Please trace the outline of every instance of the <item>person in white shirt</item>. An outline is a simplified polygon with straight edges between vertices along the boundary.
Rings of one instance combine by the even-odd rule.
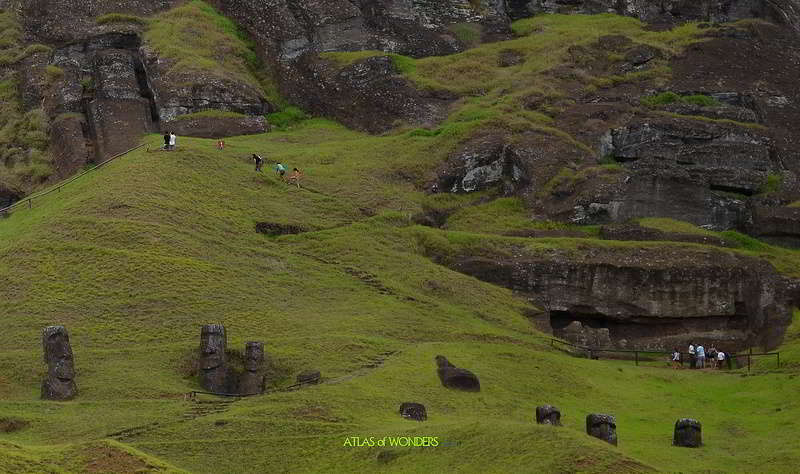
[[[170,147],[173,151],[176,147],[177,136],[173,133],[170,133]]]
[[[696,350],[697,360],[697,364],[700,369],[701,369],[705,368],[705,350],[703,346],[701,345],[697,345]]]
[[[720,351],[718,351],[717,356],[717,369],[721,368],[722,365],[725,360],[726,355],[724,352]]]
[[[681,360],[681,356],[680,352],[676,349],[675,348],[672,354],[672,365],[673,369],[677,369],[679,364],[682,364]]]
[[[696,367],[696,355],[695,346],[691,342],[688,350],[690,362],[690,369],[695,369]]]

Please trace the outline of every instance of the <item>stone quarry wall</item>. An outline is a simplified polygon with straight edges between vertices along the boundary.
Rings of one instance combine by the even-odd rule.
[[[674,347],[687,345],[692,340],[714,343],[729,350],[737,350],[757,344],[773,347],[779,344],[790,321],[795,290],[767,263],[761,260],[719,251],[696,251],[672,245],[663,247],[586,249],[579,254],[553,252],[545,256],[529,256],[523,252],[514,258],[465,256],[454,259],[450,268],[528,295],[535,304],[547,310],[553,334],[593,345],[670,351]],[[606,344],[592,332],[599,329],[608,330]]]

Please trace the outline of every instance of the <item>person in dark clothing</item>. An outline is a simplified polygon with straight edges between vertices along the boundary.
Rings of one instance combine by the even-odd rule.
[[[258,155],[254,153],[251,158],[255,161],[255,171],[260,172],[262,171],[263,159],[263,158]]]
[[[168,132],[166,132],[163,137],[164,141],[164,145],[163,149],[167,150],[169,149],[170,141],[170,133]]]

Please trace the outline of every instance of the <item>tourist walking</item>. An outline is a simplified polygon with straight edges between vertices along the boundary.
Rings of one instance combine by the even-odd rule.
[[[254,153],[251,158],[255,161],[255,171],[260,172],[262,171],[263,159],[258,155]]]
[[[690,369],[695,369],[696,367],[696,354],[695,347],[693,343],[690,343],[688,350],[689,355]]]
[[[299,169],[295,167],[292,172],[287,179],[289,183],[295,183],[299,190],[300,186],[300,181],[302,178],[302,173]]]
[[[275,170],[277,174],[278,174],[283,178],[286,172],[286,167],[280,162],[279,161],[276,165]]]
[[[681,356],[680,352],[676,349],[674,349],[672,355],[672,368],[674,369],[678,369],[679,364],[682,365]]]
[[[217,147],[219,150],[223,150],[225,148],[225,144],[224,140],[220,139],[217,143]]]
[[[714,346],[710,346],[712,347],[707,351],[707,357],[709,364],[710,368],[715,369],[717,364],[717,356],[718,352],[717,350]]]
[[[698,368],[703,369],[705,368],[705,362],[706,358],[705,351],[704,347],[702,345],[698,344],[696,348],[697,364]]]

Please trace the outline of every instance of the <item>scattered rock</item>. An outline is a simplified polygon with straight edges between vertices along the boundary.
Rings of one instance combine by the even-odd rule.
[[[307,230],[300,226],[285,224],[266,222],[257,222],[255,228],[256,232],[272,236],[296,234],[307,232]]]
[[[586,431],[589,435],[607,442],[615,446],[618,444],[616,429],[616,421],[614,416],[603,414],[589,414],[586,418]]]
[[[436,358],[438,368],[437,372],[443,386],[450,388],[466,391],[480,391],[480,384],[478,378],[471,372],[465,369],[458,368],[452,365],[444,356],[438,355]]]
[[[28,421],[19,418],[9,417],[0,418],[0,433],[10,433],[18,431],[23,429],[30,424]]]
[[[518,65],[523,63],[525,59],[523,54],[519,51],[511,49],[506,49],[501,51],[498,55],[498,65],[501,67],[509,67]]]
[[[682,418],[677,421],[675,425],[674,434],[673,445],[683,447],[700,447],[702,444],[702,434],[701,423],[694,419]]]
[[[321,372],[317,370],[306,370],[297,375],[296,380],[297,384],[319,384],[321,380]]]
[[[400,413],[403,418],[415,420],[420,421],[425,421],[427,418],[426,408],[423,404],[411,402],[403,402],[400,407]]]
[[[553,406],[549,405],[545,405],[536,407],[536,420],[538,424],[549,424],[555,426],[561,426],[560,417],[561,419],[561,414],[559,409]]]
[[[78,392],[75,377],[74,359],[67,330],[62,326],[48,326],[43,331],[42,341],[44,352],[44,360],[48,367],[48,374],[42,384],[41,398],[48,400],[69,400],[74,398]]]

